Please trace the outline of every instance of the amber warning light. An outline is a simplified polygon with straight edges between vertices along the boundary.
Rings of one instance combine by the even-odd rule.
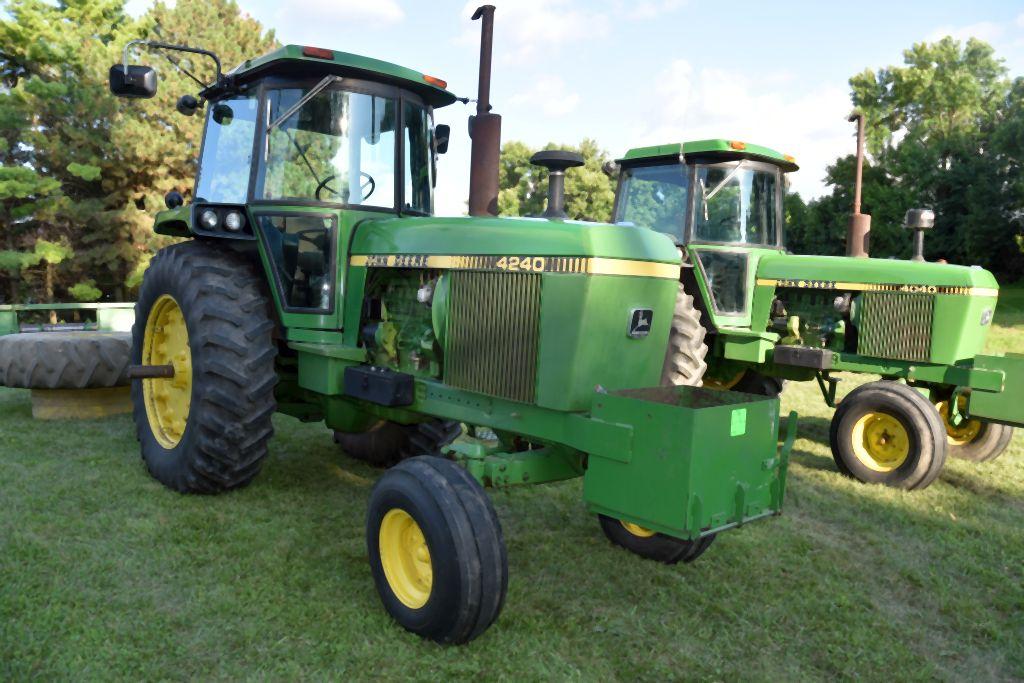
[[[332,50],[313,47],[304,47],[302,51],[303,56],[329,60],[334,60],[334,54]]]
[[[447,87],[447,82],[444,80],[433,76],[423,75],[423,80],[428,83],[439,88],[444,89]]]

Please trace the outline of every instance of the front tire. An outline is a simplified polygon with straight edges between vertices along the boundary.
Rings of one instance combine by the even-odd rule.
[[[1006,425],[967,418],[957,428],[948,423],[948,399],[936,403],[936,405],[946,432],[949,444],[949,456],[978,463],[993,460],[1003,453],[1009,445],[1013,436],[1013,428]],[[966,401],[960,398],[960,408],[965,407]]]
[[[276,383],[273,327],[261,276],[247,261],[235,254],[195,241],[174,245],[159,251],[146,271],[137,302],[131,357],[134,365],[172,365],[174,378],[134,380],[131,387],[135,423],[143,460],[152,476],[169,488],[184,493],[215,493],[247,485],[261,468],[273,430],[271,420],[276,407],[273,391]]]
[[[462,468],[448,460],[424,455],[405,460],[381,475],[370,496],[366,526],[368,554],[375,585],[386,610],[402,627],[423,637],[441,643],[460,644],[475,639],[495,621],[504,604],[509,579],[506,551],[497,514],[482,487]]]
[[[938,413],[926,398],[909,386],[894,381],[877,381],[860,386],[847,395],[838,406],[831,423],[830,442],[835,462],[842,473],[866,483],[876,483],[903,489],[924,489],[937,478],[945,462],[947,451],[946,434]]]
[[[714,540],[715,533],[692,541],[679,539],[647,529],[638,525],[603,515],[598,515],[600,525],[607,538],[614,544],[624,548],[642,557],[667,564],[686,563],[694,561],[708,549]]]

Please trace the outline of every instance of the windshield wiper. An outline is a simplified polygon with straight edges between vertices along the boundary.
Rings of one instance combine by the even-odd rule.
[[[319,94],[330,85],[342,82],[343,78],[339,76],[333,75],[324,78],[318,83],[306,94],[268,126],[267,131],[268,134],[277,127],[294,114],[313,98]]]
[[[727,184],[745,164],[747,160],[742,160],[726,175],[724,179],[717,184],[711,191],[704,196],[705,203],[712,198],[721,190],[723,186]]]

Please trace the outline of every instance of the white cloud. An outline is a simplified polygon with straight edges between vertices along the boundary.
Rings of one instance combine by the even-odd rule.
[[[494,52],[497,58],[506,64],[519,64],[536,61],[543,56],[554,52],[568,43],[604,38],[610,32],[610,20],[606,14],[578,4],[575,0],[517,0],[496,3],[496,30]],[[460,42],[475,45],[479,40],[479,24],[474,22],[463,33]],[[464,6],[463,14],[470,15],[478,5],[478,0],[472,0]]]
[[[678,10],[686,4],[686,0],[638,0],[640,1],[628,3],[622,10],[630,19],[643,20],[653,19]]]
[[[854,152],[853,126],[846,119],[852,107],[846,88],[835,85],[823,85],[790,95],[782,94],[771,78],[763,77],[753,80],[741,74],[714,68],[695,69],[687,60],[674,60],[660,76],[657,96],[653,99],[660,103],[657,108],[642,115],[642,119],[651,122],[631,133],[630,145],[641,145],[713,138],[733,139],[766,146],[796,157],[801,170],[790,177],[794,189],[806,199],[825,193],[823,181],[826,167],[837,158]]]
[[[345,22],[351,24],[364,23],[372,26],[391,25],[402,21],[405,17],[405,12],[396,0],[305,0],[302,4],[280,9],[277,13],[278,19],[287,23],[299,23],[313,17],[318,25],[322,26],[335,22]]]
[[[973,37],[986,42],[994,42],[1004,35],[1004,26],[998,23],[990,21],[983,21],[972,24],[958,27],[945,26],[938,28],[927,36],[927,42],[934,42],[940,40],[948,35],[961,42]],[[1020,20],[1024,17],[1023,13],[1018,19],[1018,25],[1023,25]]]
[[[566,115],[575,110],[580,100],[580,96],[574,92],[567,92],[566,84],[561,77],[553,75],[545,75],[537,79],[532,88],[526,91],[519,91],[510,98],[510,105],[518,107],[528,107],[533,108],[539,105],[542,112],[549,117],[558,117]]]
[[[1017,16],[1015,22],[1018,27],[1023,28],[1024,28],[1024,13],[1021,13],[1021,14]]]

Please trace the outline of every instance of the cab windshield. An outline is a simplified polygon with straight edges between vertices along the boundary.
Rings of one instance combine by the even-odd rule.
[[[285,201],[290,200],[393,209],[400,200],[403,211],[429,214],[432,207],[433,176],[431,119],[428,108],[407,100],[331,87],[273,87],[267,90],[267,132],[255,194],[255,199]]]
[[[774,246],[778,241],[779,169],[747,160],[735,162],[696,166],[694,186],[693,240],[700,242],[733,243]]]
[[[723,163],[687,165],[678,162],[627,167],[622,170],[615,221],[649,228],[673,236],[678,243],[696,242],[775,246],[779,244],[781,193],[781,171],[773,165],[749,160],[742,160]],[[693,218],[687,226],[688,212]]]

